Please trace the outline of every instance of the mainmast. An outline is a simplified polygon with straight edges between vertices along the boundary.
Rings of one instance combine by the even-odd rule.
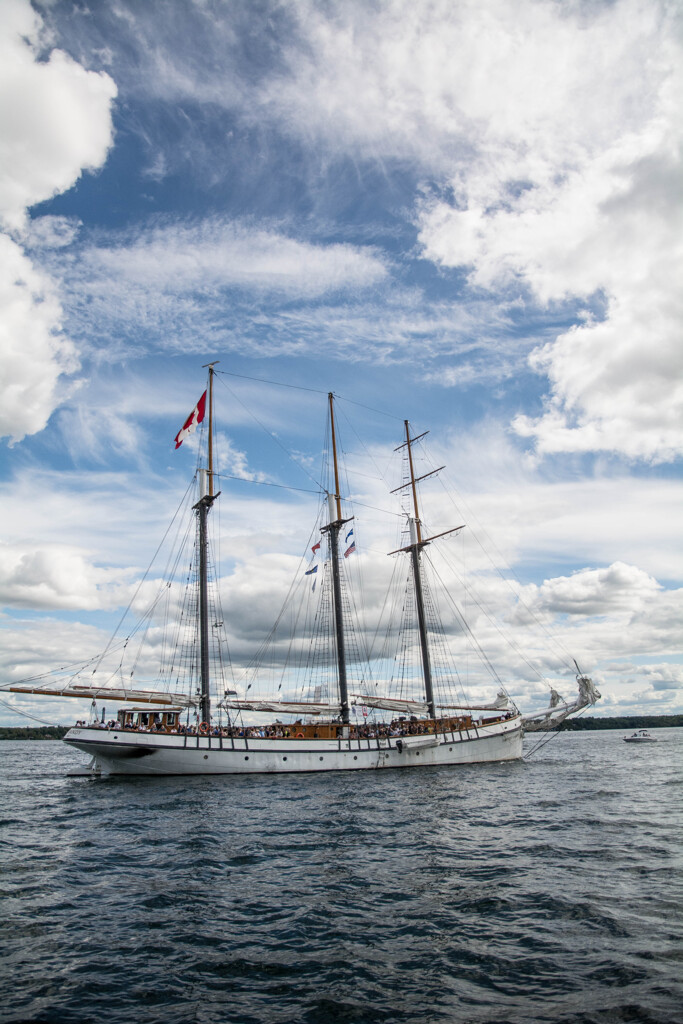
[[[211,720],[210,679],[208,585],[208,513],[218,495],[214,495],[213,478],[213,381],[215,361],[207,365],[209,372],[208,391],[209,413],[208,442],[208,468],[199,470],[199,499],[195,507],[198,519],[199,575],[199,636],[200,658],[200,694],[201,720],[209,725]]]
[[[421,480],[433,475],[441,470],[442,466],[418,478],[415,477],[412,449],[412,445],[426,435],[427,431],[411,439],[409,421],[404,421],[406,441],[395,450],[407,447],[409,471],[409,480],[394,490],[401,490],[409,486],[412,490],[413,516],[409,517],[410,543],[407,547],[398,550],[410,552],[414,583],[425,696],[430,718],[436,718],[436,709],[433,688],[431,663],[420,556],[422,548],[439,536],[454,532],[463,527],[457,527],[423,540],[416,483]]]
[[[323,530],[329,534],[333,584],[333,602],[336,638],[338,670],[338,679],[340,698],[342,723],[348,726],[350,719],[346,665],[344,623],[343,619],[339,554],[339,536],[342,526],[351,520],[342,518],[334,413],[333,395],[330,391],[328,395],[333,458],[335,494],[327,494],[328,501],[329,523]]]

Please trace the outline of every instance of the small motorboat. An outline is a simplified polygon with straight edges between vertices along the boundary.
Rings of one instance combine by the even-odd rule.
[[[624,738],[624,742],[636,743],[657,742],[656,738],[651,736],[651,734],[646,730],[642,729],[635,732],[630,736]]]

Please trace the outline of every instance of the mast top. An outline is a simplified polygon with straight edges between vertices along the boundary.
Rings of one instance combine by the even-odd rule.
[[[334,414],[334,395],[329,391],[328,395],[331,435],[333,454],[333,463],[335,487],[335,492],[333,496],[335,500],[337,522],[342,522],[341,500],[339,478],[338,460],[337,453],[336,436]]]
[[[419,438],[411,438],[409,421],[406,419],[404,423],[406,435],[406,440],[405,444],[407,448],[410,477],[410,483],[412,490],[414,513],[414,517],[417,541],[418,545],[421,545],[422,539],[421,525],[419,513],[418,499],[412,452],[412,443]]]
[[[207,470],[208,480],[209,495],[212,499],[214,495],[213,470],[213,380],[215,372],[213,368],[220,360],[216,360],[202,366],[209,369],[209,416],[208,439],[208,466]]]
[[[430,432],[428,430],[415,437],[411,437],[409,420],[404,420],[406,441],[394,449],[396,452],[406,447],[408,456],[409,470],[409,479],[393,490],[391,494],[411,487],[414,513],[412,520],[415,531],[415,538],[410,544],[389,553],[394,554],[400,551],[411,551],[414,546],[419,550],[435,539],[463,529],[463,525],[443,531],[428,538],[423,538],[418,500],[417,483],[440,472],[445,467],[441,466],[416,478],[412,453],[412,445]]]

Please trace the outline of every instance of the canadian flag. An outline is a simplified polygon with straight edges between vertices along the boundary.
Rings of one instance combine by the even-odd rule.
[[[175,438],[175,446],[176,450],[180,447],[183,442],[195,429],[198,424],[202,423],[205,415],[206,398],[207,392],[205,390],[194,409],[187,419]]]

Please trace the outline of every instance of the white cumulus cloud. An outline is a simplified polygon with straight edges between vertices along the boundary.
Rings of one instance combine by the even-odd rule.
[[[60,375],[77,370],[78,362],[74,346],[60,331],[61,307],[50,278],[34,267],[19,245],[8,236],[0,233],[0,379],[0,436],[8,436],[14,441],[43,429],[61,394]]]
[[[58,49],[46,55],[40,50],[42,22],[26,0],[5,0],[0,27],[0,223],[4,230],[0,237],[0,435],[16,440],[42,429],[61,398],[60,376],[73,372],[79,366],[74,346],[62,332],[62,311],[55,287],[46,274],[36,269],[22,247],[28,208],[73,186],[84,169],[95,169],[103,163],[112,140],[111,104],[117,89],[109,76],[87,71]],[[56,227],[53,223],[51,233],[54,240]]]
[[[0,186],[0,215],[5,225],[17,229],[24,225],[27,208],[71,187],[85,169],[97,169],[104,161],[112,140],[110,105],[116,94],[116,86],[107,74],[89,72],[60,50],[54,50],[46,60],[41,59],[40,44],[41,20],[25,0],[5,0],[0,35]]]
[[[683,454],[683,348],[679,342],[683,311],[680,284],[683,274],[683,137],[680,105],[682,60],[670,14],[664,5],[625,0],[607,7],[566,11],[531,2],[520,5],[524,15],[534,15],[524,40],[518,39],[510,20],[518,11],[496,9],[497,33],[510,43],[501,58],[507,73],[492,80],[509,83],[510,96],[503,103],[507,119],[485,110],[472,156],[450,175],[451,196],[425,199],[420,212],[420,236],[425,255],[443,267],[467,267],[472,287],[523,290],[542,305],[574,299],[586,303],[598,296],[605,313],[582,316],[574,327],[532,354],[531,366],[550,380],[545,412],[539,417],[519,416],[514,423],[518,433],[535,439],[538,451],[610,451],[655,462],[669,460]],[[554,21],[553,69],[544,53],[547,21]]]

